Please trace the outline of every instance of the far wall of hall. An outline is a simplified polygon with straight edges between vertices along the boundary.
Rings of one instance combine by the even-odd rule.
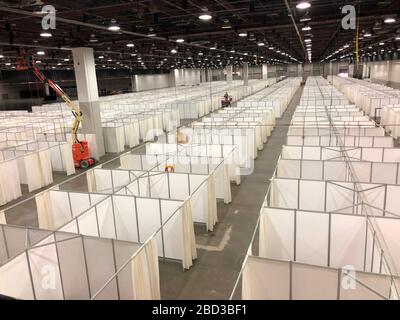
[[[97,70],[97,76],[99,96],[109,95],[115,93],[145,91],[154,89],[192,85],[194,86],[209,81],[226,81],[226,70],[221,68],[212,70],[196,69],[177,69],[167,72],[154,74],[150,72],[132,75],[128,70]],[[56,101],[56,97],[52,90],[46,93],[46,89],[44,85],[38,82],[31,72],[9,71],[0,71],[0,110],[13,109],[28,109],[32,106]],[[326,76],[347,73],[351,76],[355,67],[345,62],[332,63],[294,64],[249,66],[249,79],[263,79],[263,74],[269,78],[285,76],[290,77]],[[363,63],[363,78],[370,78],[372,82],[385,84],[400,90],[400,60],[392,60],[390,61],[378,61]],[[49,71],[44,72],[47,77],[55,81],[71,98],[76,99],[77,95],[74,71]],[[243,80],[243,68],[239,66],[233,66],[233,80]]]
[[[389,60],[385,61],[363,63],[363,78],[370,78],[373,83],[378,83],[386,85],[392,87],[396,89],[400,89],[400,60]]]

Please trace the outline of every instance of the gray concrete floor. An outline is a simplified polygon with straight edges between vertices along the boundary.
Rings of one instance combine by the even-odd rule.
[[[173,261],[160,261],[161,299],[228,299],[231,293],[241,268],[242,263],[249,246],[263,201],[283,145],[285,144],[287,131],[294,111],[300,100],[303,88],[300,88],[296,94],[282,118],[278,120],[273,133],[262,151],[258,153],[253,174],[242,178],[240,186],[232,185],[232,201],[231,205],[225,205],[222,201],[218,203],[218,212],[219,222],[213,232],[207,233],[204,225],[196,225],[195,229],[198,248],[198,258],[191,269],[183,272],[181,264]],[[34,227],[38,226],[35,201],[31,199],[5,212],[8,224]],[[62,189],[78,191],[87,191],[86,178],[82,176],[62,185]],[[49,188],[49,186],[31,193],[24,190],[23,197],[0,208],[2,210],[31,197],[37,193]],[[54,184],[58,184],[71,178],[61,174],[56,174],[54,178]],[[118,154],[107,154],[99,163],[105,163],[118,156]],[[119,166],[119,161],[112,161],[105,165],[105,168],[114,168]],[[146,150],[142,145],[133,149],[137,153],[142,153]],[[191,121],[184,120],[180,125],[189,125]],[[78,175],[83,171],[79,170]]]
[[[259,152],[252,175],[242,177],[241,186],[232,186],[232,203],[224,206],[223,202],[218,203],[218,212],[219,222],[213,232],[206,233],[203,226],[196,226],[195,230],[198,249],[198,258],[190,270],[183,271],[180,263],[165,261],[160,261],[161,299],[186,299],[190,300],[213,299],[229,299],[251,241],[251,239],[258,219],[259,213],[269,185],[269,180],[273,175],[282,147],[286,142],[287,131],[294,112],[299,103],[303,88],[302,86],[294,97],[282,118],[277,121],[276,128],[265,146],[263,151]]]

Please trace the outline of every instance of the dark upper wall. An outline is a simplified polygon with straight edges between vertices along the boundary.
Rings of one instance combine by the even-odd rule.
[[[29,110],[32,105],[39,105],[57,100],[57,98],[54,92],[50,89],[50,95],[46,96],[45,86],[36,79],[32,72],[28,71],[0,70],[0,110],[9,110],[16,109]],[[102,96],[111,94],[115,91],[128,92],[132,92],[131,73],[129,70],[97,70],[97,76],[99,95]],[[43,74],[56,83],[73,99],[77,99],[77,92],[74,72],[71,70],[44,70]],[[154,74],[158,72],[152,70],[144,70],[140,72],[135,72],[135,74]]]

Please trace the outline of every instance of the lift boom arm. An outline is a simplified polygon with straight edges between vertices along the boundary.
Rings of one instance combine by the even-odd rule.
[[[46,78],[44,74],[36,67],[34,63],[30,64],[27,64],[23,53],[21,53],[19,59],[18,58],[17,70],[21,71],[24,70],[31,70],[34,74],[42,83],[46,83],[55,91],[58,96],[62,98],[71,111],[74,117],[74,121],[71,130],[72,137],[73,139],[73,143],[80,143],[77,136],[78,131],[80,124],[82,121],[82,113],[78,105],[71,101],[67,94],[55,83],[51,80]]]

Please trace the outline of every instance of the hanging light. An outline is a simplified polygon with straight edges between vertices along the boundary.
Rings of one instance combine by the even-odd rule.
[[[133,43],[129,43],[125,45],[128,47],[134,47],[135,45]]]
[[[45,55],[45,52],[41,50],[39,51],[37,51],[37,55]]]
[[[186,41],[182,38],[180,38],[175,41],[178,43],[182,43]]]
[[[221,28],[224,29],[231,29],[232,27],[229,20],[228,19],[224,19],[224,22]]]
[[[260,42],[259,41],[258,46],[264,46],[266,44],[264,42]]]
[[[392,17],[389,17],[385,19],[384,22],[388,24],[395,23],[396,21],[396,19]]]
[[[43,32],[39,34],[41,35],[39,36],[44,37],[52,37],[52,34],[49,32]]]
[[[199,15],[199,19],[205,21],[211,20],[212,18],[212,17],[207,8],[203,8],[202,10],[203,12]]]
[[[176,49],[172,49],[170,52],[173,54],[176,54],[177,52],[177,50]]]
[[[112,19],[111,22],[110,26],[107,28],[111,31],[119,31],[120,29],[120,28],[117,24],[115,19]]]
[[[156,33],[155,33],[153,28],[150,28],[149,31],[148,36],[151,37],[155,37],[156,35]]]
[[[299,2],[296,6],[297,9],[301,9],[302,10],[307,9],[311,7],[311,4],[309,2],[301,1],[303,2]]]
[[[247,32],[241,32],[237,35],[239,35],[239,37],[247,37],[248,33],[247,35]]]

